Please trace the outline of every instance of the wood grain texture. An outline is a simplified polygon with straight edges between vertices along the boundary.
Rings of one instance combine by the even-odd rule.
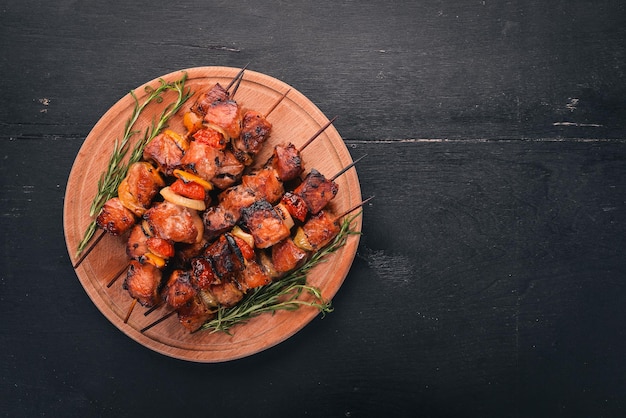
[[[0,229],[4,238],[0,278],[0,372],[0,415],[123,416],[208,413],[233,416],[287,416],[556,417],[623,416],[626,408],[624,315],[626,140],[624,3],[618,0],[420,1],[216,2],[103,2],[66,0],[46,3],[26,0],[0,7],[0,73],[3,77],[0,112]],[[194,364],[164,357],[127,338],[96,309],[75,277],[63,238],[62,207],[69,170],[84,139],[101,115],[129,90],[156,76],[185,68],[209,65],[239,67],[249,62],[250,69],[270,75],[300,90],[328,116],[340,115],[335,125],[354,158],[369,154],[357,167],[363,195],[377,197],[364,210],[362,239],[348,277],[333,301],[336,310],[270,350],[230,363]]]
[[[469,2],[424,1],[407,3],[402,1],[353,3],[324,1],[313,3],[299,1],[284,5],[276,1],[261,5],[248,1],[199,4],[191,1],[145,9],[147,2],[94,4],[68,1],[45,4],[23,2],[4,9],[0,34],[3,50],[11,51],[9,42],[28,46],[28,52],[18,52],[0,64],[2,73],[28,76],[29,83],[8,83],[0,94],[0,99],[13,105],[0,109],[0,119],[10,124],[3,133],[30,133],[87,132],[120,95],[147,80],[183,68],[213,65],[240,67],[249,63],[250,69],[269,74],[299,89],[327,114],[342,115],[336,126],[344,137],[358,139],[451,138],[623,138],[626,86],[624,70],[625,9],[620,2],[604,0],[592,8],[585,1],[543,1],[495,2],[478,0]],[[97,100],[85,107],[82,89],[86,86]]]

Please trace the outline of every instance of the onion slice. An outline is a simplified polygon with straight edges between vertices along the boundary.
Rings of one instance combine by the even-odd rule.
[[[168,185],[167,187],[163,188],[160,192],[164,199],[171,203],[186,207],[192,209],[199,211],[204,211],[206,208],[205,202],[201,200],[190,199],[179,195],[174,192]]]

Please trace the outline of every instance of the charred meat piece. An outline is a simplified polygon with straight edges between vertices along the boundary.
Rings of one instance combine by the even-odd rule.
[[[260,170],[253,174],[243,176],[241,184],[229,188],[225,190],[218,196],[219,202],[218,206],[210,207],[203,215],[203,220],[205,228],[205,237],[210,240],[216,238],[221,234],[231,229],[240,219],[242,209],[248,207],[258,200],[263,199],[272,202],[278,201],[284,192],[283,184],[277,179],[273,168],[266,168]]]
[[[151,307],[160,302],[159,292],[159,288],[162,278],[162,274],[160,270],[151,264],[148,263],[142,264],[136,260],[131,260],[123,286],[128,291],[132,298],[136,299],[140,304],[146,307]]]
[[[299,152],[293,144],[289,143],[288,145],[279,145],[275,147],[271,160],[272,167],[276,170],[279,179],[285,182],[295,179],[303,172],[303,167],[301,158]]]
[[[295,245],[291,238],[286,238],[272,247],[272,262],[275,270],[280,273],[285,273],[295,269],[307,258],[307,252]]]
[[[275,170],[271,168],[264,168],[253,173],[242,177],[242,184],[254,192],[255,200],[264,199],[271,203],[274,203],[278,201],[284,193],[283,183],[277,178]]]
[[[256,199],[254,191],[242,184],[231,187],[219,194],[219,205],[208,208],[203,215],[203,219],[205,230],[205,235],[208,240],[215,239],[221,234],[231,229],[239,220],[241,216],[241,209],[254,203]]]
[[[143,217],[146,221],[152,235],[171,241],[190,244],[198,242],[201,240],[203,232],[203,223],[196,211],[177,205],[165,201],[161,203],[156,204],[145,213]]]
[[[220,130],[222,130],[228,138],[235,138],[239,137],[241,131],[242,113],[238,104],[234,101],[230,100],[224,101],[217,101],[210,104],[206,110],[204,117],[204,121],[211,127],[216,127]]]
[[[246,228],[254,238],[255,246],[259,248],[267,248],[277,243],[290,235],[290,229],[285,225],[284,220],[275,210],[273,206],[265,200],[259,200],[249,207],[242,209],[242,222]]]
[[[228,92],[217,82],[213,87],[202,94],[200,96],[191,109],[195,113],[201,116],[204,116],[211,104],[215,102],[228,100],[229,96]]]
[[[192,141],[188,149],[185,153],[181,160],[181,165],[184,169],[197,175],[207,181],[211,182],[215,176],[218,170],[218,163],[223,157],[223,153],[219,150],[202,142]]]
[[[214,298],[216,302],[225,307],[231,307],[237,304],[242,299],[244,295],[242,291],[240,290],[236,284],[229,280],[223,282],[220,284],[211,286],[210,291]]]
[[[133,212],[135,215],[140,216],[150,207],[152,200],[158,192],[165,184],[158,172],[152,165],[146,162],[138,162],[131,165],[125,178],[120,184],[118,188],[118,196],[122,204]]]
[[[236,223],[240,216],[223,208],[222,206],[214,206],[208,208],[204,213],[202,218],[204,226],[204,232],[206,239],[210,241],[216,239],[217,237],[231,229]]]
[[[316,215],[312,216],[303,226],[302,228],[311,247],[316,251],[328,244],[340,231],[340,225],[337,219],[330,212],[321,211]]]
[[[127,242],[126,251],[127,255],[132,259],[138,260],[148,252],[148,247],[147,243],[148,237],[143,230],[142,226],[138,224],[132,228]]]
[[[174,309],[178,309],[195,296],[197,291],[192,284],[190,278],[190,273],[182,270],[174,270],[171,274],[163,290],[163,296],[166,303]]]
[[[165,184],[158,172],[152,165],[146,162],[138,162],[130,165],[126,178],[129,185],[129,192],[135,197],[139,204],[145,208],[149,207],[153,199],[158,192]]]
[[[173,135],[166,131],[165,133],[161,133],[151,140],[144,149],[143,156],[144,160],[154,162],[162,172],[169,176],[171,176],[174,169],[178,168],[181,164],[181,160],[186,148],[186,142],[179,138],[178,141],[174,139]]]
[[[218,196],[219,206],[232,213],[237,215],[237,219],[239,218],[241,210],[245,207],[249,206],[254,203],[257,199],[255,191],[243,184],[239,184],[224,191]]]
[[[100,228],[113,235],[121,235],[130,229],[135,222],[135,217],[133,213],[123,205],[119,198],[115,197],[115,198],[110,199],[105,203],[96,219],[96,223]]]
[[[255,261],[251,261],[246,264],[246,266],[237,278],[240,285],[244,292],[250,289],[263,286],[271,283],[272,279],[266,271]]]
[[[176,266],[188,266],[191,261],[195,258],[200,256],[204,251],[208,245],[208,243],[204,238],[198,242],[191,244],[177,244],[174,262]]]
[[[239,137],[233,138],[233,148],[238,159],[248,166],[252,163],[253,159],[260,151],[263,145],[269,136],[271,131],[272,125],[265,117],[256,111],[249,110],[243,115],[241,131]]]
[[[219,157],[216,161],[216,171],[212,181],[213,184],[220,189],[226,189],[234,184],[240,177],[245,167],[244,164],[239,161],[231,151],[226,150],[226,151],[221,152]]]
[[[334,181],[326,179],[323,175],[313,168],[299,186],[294,190],[294,194],[300,196],[305,202],[311,214],[316,214],[324,208],[336,195],[338,191],[338,186]]]
[[[200,329],[204,323],[208,321],[213,316],[213,312],[204,302],[200,295],[196,295],[177,309],[178,318],[180,323],[190,332],[194,332]]]
[[[231,277],[237,274],[243,269],[244,263],[243,257],[241,255],[234,246],[234,242],[225,235],[221,235],[218,240],[211,244],[206,250],[204,256],[211,259],[211,262],[215,275],[221,279]]]

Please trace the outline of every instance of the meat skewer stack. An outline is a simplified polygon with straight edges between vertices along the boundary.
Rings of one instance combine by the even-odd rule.
[[[133,299],[124,321],[128,321],[136,302],[148,308],[147,314],[164,302],[178,314],[180,323],[191,332],[196,331],[213,316],[217,308],[236,305],[248,291],[268,284],[296,268],[337,234],[337,219],[322,210],[337,193],[335,179],[355,164],[350,164],[329,180],[314,168],[301,180],[303,169],[300,153],[334,121],[328,123],[297,150],[293,144],[275,146],[271,158],[259,169],[246,173],[269,136],[272,125],[266,119],[288,92],[264,116],[252,110],[244,111],[232,98],[243,77],[238,75],[231,84],[237,83],[232,94],[217,84],[200,96],[183,118],[185,136],[168,129],[155,137],[144,149],[143,160],[130,166],[127,176],[120,185],[117,196],[106,203],[97,219],[98,226],[112,235],[128,234],[127,253],[130,258],[123,286]],[[299,182],[295,189],[285,192],[284,183]],[[143,330],[149,329],[166,318],[161,318]],[[111,286],[123,270],[106,285]]]
[[[204,214],[204,237],[211,241],[229,243],[231,249],[236,247],[235,241],[239,241],[239,245],[248,244],[251,248],[243,251],[238,247],[234,250],[237,254],[242,253],[251,254],[252,247],[267,248],[289,235],[293,221],[290,214],[293,210],[279,203],[275,209],[272,204],[278,202],[284,194],[283,181],[292,180],[302,172],[302,161],[298,154],[305,146],[296,151],[294,145],[276,146],[273,155],[263,168],[251,174],[243,176],[242,183],[232,187],[220,193],[218,205],[210,207]],[[134,262],[126,277],[125,286],[135,299],[140,299],[141,304],[148,307],[156,306],[160,297],[158,289],[162,279],[160,272],[151,266],[141,269],[140,264]],[[314,169],[296,190],[298,198],[317,212],[336,195],[337,187],[334,180],[354,164],[353,163],[329,180]],[[226,253],[227,247],[223,245],[217,247],[213,244],[205,252],[211,262],[211,267],[196,260],[183,260],[183,264],[191,264],[195,269],[202,268],[214,276],[237,273],[237,266],[242,267],[244,260],[239,256],[239,263]],[[221,279],[217,283],[213,283],[213,292],[223,296],[219,302],[222,306],[228,306],[239,300],[245,291],[272,281],[270,276],[261,277],[259,267],[249,261],[246,272],[255,271],[254,284],[249,281],[244,285],[229,280],[222,284]],[[183,296],[192,294],[191,286],[197,288],[198,284],[190,285],[188,275],[174,274],[168,281],[164,295],[175,295],[165,299],[171,307],[179,308],[182,302],[188,302]],[[136,259],[140,256],[145,256],[145,245],[135,238],[135,234],[131,234],[127,254]],[[245,233],[236,225],[242,216],[249,233]],[[213,272],[212,266],[218,263],[227,264],[221,271]],[[324,129],[315,134],[305,145],[311,143]],[[138,232],[137,237],[144,239],[144,235]],[[314,187],[317,191],[317,196],[311,191]],[[181,283],[176,289],[174,285],[177,281]],[[283,152],[286,148],[292,151]],[[168,293],[167,289],[175,289]],[[218,251],[211,255],[212,250]]]
[[[159,300],[158,289],[162,280],[161,270],[175,253],[174,244],[185,247],[185,251],[197,252],[206,244],[203,237],[204,227],[198,213],[204,210],[210,201],[208,193],[215,185],[221,189],[230,186],[241,177],[244,168],[251,163],[269,135],[271,125],[264,116],[250,110],[244,113],[239,108],[238,104],[230,99],[219,83],[200,97],[190,112],[183,115],[187,132],[184,138],[168,130],[157,137],[145,149],[143,158],[157,164],[159,171],[178,178],[170,185],[159,190],[165,201],[156,204],[141,214],[142,222],[134,226],[129,238],[127,253],[132,259],[123,285],[134,299],[147,308],[155,306]],[[287,93],[272,107],[266,116],[283,100]],[[187,143],[186,138],[194,138]],[[130,316],[131,309],[124,320]]]
[[[211,318],[218,306],[229,308],[236,305],[249,290],[269,284],[301,266],[310,255],[328,244],[339,232],[339,221],[347,212],[336,218],[331,214],[322,210],[334,197],[337,189],[334,179],[353,166],[358,160],[329,179],[324,179],[327,186],[318,188],[318,193],[305,195],[303,201],[306,206],[304,216],[301,209],[289,209],[280,203],[275,206],[263,198],[242,209],[241,222],[228,232],[223,233],[199,256],[192,259],[188,270],[176,269],[170,276],[163,290],[163,297],[168,306],[175,310],[146,327],[143,331],[151,328],[176,312],[181,323],[190,331],[195,331]],[[302,221],[308,219],[298,230],[295,239],[291,238],[294,223],[292,212]],[[321,175],[318,171],[313,171],[318,179]],[[333,193],[326,193],[326,189],[332,189]]]

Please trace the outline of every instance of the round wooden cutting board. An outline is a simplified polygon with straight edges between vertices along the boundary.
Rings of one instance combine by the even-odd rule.
[[[320,312],[315,308],[303,307],[295,311],[281,311],[274,314],[263,314],[231,329],[230,333],[201,331],[191,334],[181,325],[175,314],[147,331],[140,331],[170,311],[164,306],[145,317],[143,308],[137,305],[126,324],[124,320],[132,302],[131,296],[122,288],[123,276],[110,287],[106,285],[129,261],[125,251],[126,236],[117,237],[106,235],[76,269],[76,274],[88,295],[103,314],[124,333],[147,348],[171,357],[198,362],[222,362],[251,355],[280,343],[300,330]],[[77,262],[76,249],[92,219],[89,215],[89,208],[96,193],[98,180],[106,168],[116,140],[122,139],[125,124],[132,112],[135,102],[129,93],[108,110],[96,124],[86,139],[76,158],[69,177],[65,196],[64,213],[64,228],[67,247],[73,263]],[[286,84],[269,76],[252,71],[246,71],[235,98],[242,107],[264,113],[288,90],[287,96],[267,118],[273,125],[270,138],[256,160],[259,165],[266,161],[276,144],[292,142],[297,147],[302,144],[330,120],[300,92]],[[331,125],[302,154],[306,173],[313,167],[328,177],[333,175],[353,161],[337,130]],[[359,237],[352,234],[344,246],[309,273],[308,283],[319,288],[324,299],[329,300],[335,295],[347,275],[356,253]],[[186,84],[195,94],[169,123],[169,128],[184,133],[181,115],[191,106],[199,93],[211,87],[217,82],[226,86],[240,70],[226,67],[198,67],[179,71],[159,77],[169,82],[177,80],[187,73]],[[337,179],[339,191],[329,208],[335,213],[339,213],[361,203],[361,192],[356,171],[353,167]],[[143,131],[161,112],[165,105],[175,100],[175,93],[167,92],[161,104],[151,104],[141,115],[134,128]],[[160,86],[158,78],[133,90],[140,104],[144,102],[147,88]],[[361,231],[361,220],[358,216],[353,223],[354,230]]]

